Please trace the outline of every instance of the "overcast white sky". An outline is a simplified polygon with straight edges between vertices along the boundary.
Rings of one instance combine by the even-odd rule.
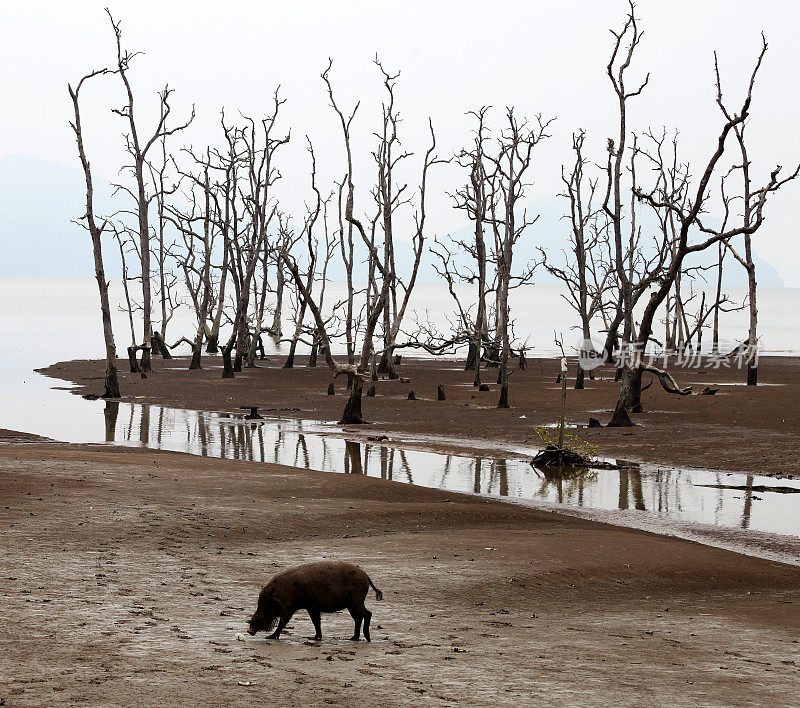
[[[286,194],[299,208],[308,186],[304,134],[315,142],[322,180],[341,174],[341,140],[319,76],[331,56],[335,61],[332,76],[343,103],[363,101],[353,131],[366,137],[358,144],[357,178],[363,183],[373,176],[367,141],[379,115],[380,79],[372,61],[377,51],[387,68],[402,70],[397,98],[404,117],[404,146],[421,156],[426,146],[427,116],[432,117],[444,156],[469,138],[465,110],[492,104],[498,124],[504,106],[512,105],[526,115],[557,116],[552,139],[539,150],[531,199],[558,193],[560,163],[569,159],[570,133],[582,127],[588,132],[593,158],[603,161],[605,140],[614,133],[615,105],[605,70],[611,41],[610,27],[621,27],[628,5],[621,0],[485,2],[286,2],[48,1],[14,3],[4,0],[0,30],[1,155],[18,154],[78,164],[68,124],[71,108],[65,86],[91,69],[113,64],[113,36],[103,9],[106,3],[122,22],[126,47],[146,53],[134,63],[132,75],[146,120],[155,104],[155,91],[167,81],[176,91],[173,103],[177,115],[184,115],[195,102],[199,119],[179,144],[216,142],[220,107],[257,116],[265,111],[275,86],[281,83],[286,100],[284,125],[292,127],[293,140],[282,161]],[[757,3],[734,0],[641,0],[636,10],[645,33],[631,75],[651,74],[650,85],[630,109],[630,128],[679,127],[683,157],[697,167],[713,148],[721,118],[714,103],[713,51],[717,49],[729,98],[739,99],[765,31],[770,47],[756,92],[749,134],[756,175],[800,161],[800,2],[771,0]],[[102,79],[87,92],[84,110],[91,162],[99,175],[112,179],[121,164],[121,120],[107,110],[120,102],[114,79]],[[768,207],[768,220],[757,238],[757,250],[778,268],[788,285],[800,286],[800,258],[796,258],[798,184],[787,187]],[[464,223],[442,191],[453,187],[459,174],[444,167],[431,185],[429,204],[432,228],[442,233]]]

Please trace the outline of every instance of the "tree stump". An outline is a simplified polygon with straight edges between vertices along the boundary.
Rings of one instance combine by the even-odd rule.
[[[342,417],[339,422],[340,425],[357,424],[367,424],[362,415],[362,407],[361,409],[363,382],[360,376],[352,374],[348,374],[348,379],[349,387],[351,392],[345,407]]]
[[[627,408],[622,401],[618,401],[618,402],[611,420],[606,427],[632,427],[636,425],[630,418]]]
[[[554,445],[549,445],[543,450],[542,450],[531,460],[531,464],[537,467],[561,467],[586,468],[590,466],[590,461],[573,451],[559,448]]]
[[[374,397],[376,394],[376,389],[374,384],[370,385],[366,393],[367,398],[368,397]]]
[[[334,383],[330,382],[327,389],[327,395],[330,396],[334,396],[335,394],[335,390]]]
[[[415,392],[412,390],[408,393],[407,400],[416,400]]]
[[[437,399],[438,401],[442,401],[446,400],[446,397],[444,387],[441,383],[437,389]]]

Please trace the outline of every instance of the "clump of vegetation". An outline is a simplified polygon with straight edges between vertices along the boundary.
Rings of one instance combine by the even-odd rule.
[[[545,448],[537,454],[532,461],[536,466],[559,466],[588,467],[599,452],[597,447],[581,439],[576,435],[565,430],[560,431],[558,427],[536,427],[535,430]],[[569,423],[565,419],[564,426]],[[559,437],[562,441],[559,447]]]

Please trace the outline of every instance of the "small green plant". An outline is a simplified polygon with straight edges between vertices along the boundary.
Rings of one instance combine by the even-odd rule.
[[[563,449],[576,454],[585,459],[591,461],[599,454],[599,448],[581,439],[576,435],[565,429],[563,432]],[[534,428],[542,443],[545,447],[549,446],[558,447],[559,429],[556,425],[555,427],[538,427]],[[565,420],[563,424],[568,425],[569,421]]]

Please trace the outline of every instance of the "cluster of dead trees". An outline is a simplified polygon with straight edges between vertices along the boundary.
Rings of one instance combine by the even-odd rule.
[[[703,330],[713,325],[712,347],[717,348],[720,314],[734,307],[722,291],[722,267],[727,254],[747,270],[749,284],[748,383],[757,383],[756,275],[750,238],[762,225],[767,197],[797,175],[776,167],[762,184],[754,184],[745,135],[755,81],[768,45],[764,41],[741,101],[734,107],[724,98],[719,68],[714,62],[720,123],[706,162],[693,170],[679,158],[677,133],[630,130],[629,108],[648,86],[649,77],[630,80],[641,35],[632,4],[624,25],[613,36],[607,73],[618,107],[618,129],[603,155],[589,155],[584,131],[573,134],[571,160],[562,170],[565,211],[563,259],[543,251],[536,263],[513,259],[520,239],[531,238],[538,216],[526,213],[538,144],[550,137],[551,118],[525,118],[509,107],[499,119],[487,106],[470,113],[475,126],[465,147],[446,160],[437,155],[434,127],[429,121],[430,142],[411,151],[403,144],[396,88],[399,77],[375,60],[384,95],[377,125],[360,121],[359,104],[345,106],[335,92],[332,61],[321,75],[321,87],[340,130],[341,162],[331,183],[321,185],[313,143],[306,137],[309,180],[302,214],[282,207],[277,186],[291,133],[282,120],[283,99],[276,90],[264,117],[221,114],[218,143],[197,149],[176,142],[194,118],[194,108],[174,118],[168,85],[158,95],[156,122],[145,126],[129,74],[136,54],[125,50],[120,25],[109,15],[117,49],[114,65],[89,73],[69,89],[74,109],[73,128],[86,181],[86,210],[81,220],[92,238],[107,357],[106,397],[120,396],[103,248],[104,233],[114,236],[122,263],[125,306],[130,327],[129,367],[148,376],[153,353],[167,358],[180,343],[191,347],[190,369],[201,368],[203,351],[221,354],[226,379],[264,356],[263,336],[288,344],[285,366],[291,369],[300,343],[310,350],[309,366],[322,359],[335,377],[346,376],[350,393],[341,422],[360,423],[363,383],[382,374],[394,378],[396,353],[407,347],[438,355],[465,351],[477,387],[488,366],[497,370],[500,408],[509,406],[509,374],[524,367],[526,343],[516,338],[509,294],[532,281],[537,268],[546,269],[564,284],[564,296],[575,311],[583,341],[581,355],[590,355],[592,328],[605,334],[605,357],[617,363],[621,390],[615,421],[641,408],[642,372],[654,371],[668,390],[681,391],[666,371],[653,367],[644,354],[653,341],[666,351],[701,347]],[[86,154],[80,108],[81,90],[101,77],[118,82],[125,100],[111,109],[122,121],[127,160],[116,189],[126,206],[103,217],[94,213],[92,171]],[[469,238],[430,238],[425,223],[430,172],[444,164],[462,175],[461,186],[447,197],[470,223]],[[409,306],[421,266],[426,256],[447,287],[455,308],[448,331],[412,315]],[[693,253],[716,249],[715,295],[696,294],[709,269],[688,264]],[[168,343],[167,329],[179,305],[194,312],[195,330]],[[372,140],[372,165],[355,164],[353,141]],[[335,300],[328,285],[332,268],[344,273],[345,295]],[[663,343],[653,336],[659,322],[665,326]],[[575,388],[583,388],[584,370],[579,369]],[[397,257],[400,248],[410,248],[411,259]],[[711,211],[723,216],[712,224]]]
[[[755,268],[750,238],[764,222],[764,208],[769,196],[798,175],[798,168],[785,176],[777,165],[760,185],[754,185],[745,137],[755,83],[768,47],[764,38],[742,98],[734,104],[725,98],[718,61],[714,55],[715,96],[720,118],[720,130],[709,145],[707,160],[693,169],[679,157],[678,133],[630,130],[629,108],[647,88],[650,74],[632,81],[630,74],[642,36],[631,1],[628,17],[619,32],[612,30],[613,42],[607,72],[618,107],[618,133],[608,141],[604,168],[594,168],[584,151],[584,132],[573,136],[574,162],[563,171],[564,193],[569,205],[569,254],[565,268],[549,263],[545,254],[544,265],[566,285],[567,299],[579,315],[584,342],[590,347],[591,321],[598,316],[606,336],[604,352],[609,362],[617,362],[621,389],[612,425],[630,425],[629,412],[641,411],[642,373],[652,371],[669,393],[685,394],[666,370],[654,366],[647,350],[655,343],[664,352],[701,349],[703,329],[710,324],[713,328],[711,353],[719,355],[719,313],[736,309],[721,289],[724,259],[728,252],[747,270],[750,327],[739,357],[746,365],[748,385],[757,384],[758,346]],[[692,266],[693,255],[716,249],[716,266]],[[697,295],[693,283],[704,282],[709,269],[715,285],[712,296]],[[666,331],[662,343],[654,336],[659,315]],[[583,386],[583,372],[579,370],[576,387]],[[721,221],[714,222],[709,213],[723,214]]]

